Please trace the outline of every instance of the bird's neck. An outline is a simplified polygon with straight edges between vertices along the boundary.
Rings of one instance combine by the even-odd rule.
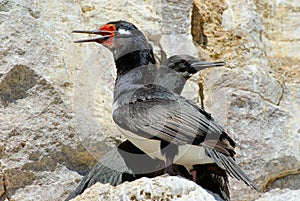
[[[143,50],[134,51],[126,54],[122,56],[115,60],[117,71],[117,76],[115,84],[114,93],[114,101],[117,101],[119,105],[124,102],[128,102],[131,97],[129,94],[134,92],[137,89],[149,84],[153,84],[155,77],[157,68],[156,70],[154,55],[151,49],[141,49]]]
[[[177,72],[176,70],[172,69],[165,65],[160,65],[160,67],[157,74],[157,78],[155,80],[155,84],[163,87],[177,94],[181,94],[182,91],[187,79],[184,77],[182,72]]]
[[[140,49],[142,50],[138,50],[130,52],[118,58],[115,58],[115,62],[117,70],[117,80],[122,76],[134,69],[139,67],[146,66],[150,64],[155,64],[154,54],[153,53],[152,49]]]

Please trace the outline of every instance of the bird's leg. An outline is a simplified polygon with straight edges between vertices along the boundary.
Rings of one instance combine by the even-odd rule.
[[[174,175],[173,167],[172,165],[174,161],[175,155],[179,154],[178,153],[178,145],[176,145],[172,143],[164,141],[161,141],[161,145],[160,146],[162,155],[166,156],[165,157],[165,163],[166,171],[164,171],[170,175],[170,176]]]
[[[200,75],[198,84],[199,90],[199,94],[201,103],[201,107],[204,111],[204,88],[203,83],[204,81],[202,75]]]
[[[195,183],[197,180],[197,176],[196,178],[197,174],[197,171],[194,169],[193,168],[190,172],[190,173],[192,177],[192,179]]]
[[[166,168],[166,173],[170,175],[171,176],[175,175],[174,174],[172,165],[173,161],[173,159],[170,159],[172,158],[166,156],[165,164]]]

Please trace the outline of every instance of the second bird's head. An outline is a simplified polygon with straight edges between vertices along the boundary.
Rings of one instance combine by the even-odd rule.
[[[90,31],[73,30],[72,33],[80,33],[98,35],[98,37],[87,39],[78,40],[74,41],[76,43],[95,42],[103,45],[113,52],[114,56],[122,56],[117,53],[124,55],[131,52],[137,51],[143,49],[152,49],[151,45],[148,43],[146,38],[142,32],[133,24],[129,22],[120,20],[121,21],[117,21],[109,22],[96,30]]]

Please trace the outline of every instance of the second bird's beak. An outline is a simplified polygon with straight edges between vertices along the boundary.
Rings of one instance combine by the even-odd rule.
[[[102,35],[99,37],[87,39],[75,40],[74,43],[80,43],[89,42],[93,42],[102,43],[110,38],[111,32],[103,30],[86,31],[77,30],[73,30],[75,31],[72,31],[72,33],[78,33],[91,34]]]
[[[209,62],[203,61],[199,61],[201,62],[196,62],[192,64],[191,63],[191,67],[195,69],[197,71],[198,71],[202,70],[206,68],[217,67],[221,67],[226,65],[226,62],[225,61]]]

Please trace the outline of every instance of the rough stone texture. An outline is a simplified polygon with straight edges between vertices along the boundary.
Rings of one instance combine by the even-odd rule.
[[[266,193],[260,198],[255,201],[271,201],[269,200],[276,201],[298,201],[299,199],[300,192],[299,188],[298,190],[280,189],[275,189],[271,191]]]
[[[205,201],[215,201],[214,197],[204,190],[198,186],[195,186],[193,182],[182,178],[176,177],[165,176],[160,176],[152,179],[144,178],[134,181],[130,183],[126,182],[115,187],[105,184],[97,183],[87,190],[82,194],[71,200],[74,201],[78,201],[85,200],[89,201],[106,200],[138,200],[142,201],[151,200],[167,200],[190,201],[198,200]]]
[[[292,50],[300,45],[298,37],[299,23],[296,19],[299,14],[299,3],[288,1],[252,1],[220,0],[216,2],[199,1],[195,1],[195,7],[193,11],[192,33],[196,42],[203,46],[203,34],[207,36],[208,41],[206,49],[200,49],[199,53],[206,53],[212,58],[224,58],[228,65],[226,69],[207,71],[204,80],[206,109],[219,119],[232,134],[238,145],[237,150],[237,160],[249,176],[254,179],[261,186],[263,191],[269,191],[275,188],[299,189],[300,159],[299,145],[300,141],[299,126],[300,119],[299,110],[300,106],[299,101],[299,77],[299,52]],[[231,190],[232,200],[252,200],[262,195],[252,191],[240,182],[231,179],[232,186]],[[268,194],[272,195],[273,191]]]
[[[76,136],[76,132],[71,121],[72,115],[65,105],[60,92],[54,88],[51,84],[28,67],[24,65],[14,65],[6,74],[1,74],[0,87],[1,91],[0,95],[1,101],[1,133],[0,137],[1,151],[1,171],[5,193],[8,198],[14,198],[15,191],[26,186],[37,184],[45,185],[44,175],[52,173],[58,177],[61,173],[56,171],[60,163],[71,170],[76,171],[82,174],[86,173],[88,168],[96,161],[82,146]],[[63,174],[67,172],[72,175],[72,171],[65,171]],[[66,190],[63,185],[62,191]]]
[[[268,58],[273,61],[278,62],[277,64],[280,69],[284,70],[284,67],[287,67],[295,65],[299,65],[300,55],[299,51],[300,45],[299,41],[300,21],[299,23],[300,12],[299,14],[300,5],[299,1],[292,1],[285,0],[281,1],[254,1],[257,8],[257,13],[260,17],[262,25],[261,35],[261,39],[265,46]],[[282,72],[288,72],[288,70]]]
[[[21,188],[18,188],[13,196],[10,197],[10,200],[26,200],[30,201],[41,200],[64,200],[67,195],[68,197],[68,188],[77,184],[75,181],[78,180],[78,174],[75,172],[68,169],[64,166],[58,165],[54,171],[47,171],[35,172],[35,175],[40,178],[35,180],[30,184],[32,185],[27,185]],[[23,181],[20,177],[18,181]],[[17,175],[12,175],[15,177]]]
[[[169,54],[184,52],[195,55],[191,34],[198,45],[199,57],[209,60],[224,60],[228,63],[225,69],[207,69],[203,74],[206,109],[219,119],[232,134],[237,143],[237,160],[250,177],[254,178],[264,190],[271,191],[263,195],[255,192],[242,183],[232,179],[231,190],[232,200],[253,200],[261,196],[280,197],[280,193],[271,190],[275,188],[299,189],[299,144],[300,100],[299,31],[299,3],[295,1],[286,1],[222,0],[212,1],[196,0],[193,5],[191,0],[187,1],[169,0],[137,1],[105,0],[81,1],[46,1],[2,0],[0,4],[0,169],[0,200],[62,200],[75,188],[81,178],[80,174],[85,174],[94,163],[114,145],[124,139],[111,119],[112,90],[114,85],[115,71],[111,53],[100,45],[94,44],[73,44],[72,41],[85,36],[72,35],[70,30],[81,29],[94,29],[109,21],[123,19],[133,22],[144,32],[154,45],[159,58],[158,43]],[[299,190],[295,190],[293,194],[299,194]]]

